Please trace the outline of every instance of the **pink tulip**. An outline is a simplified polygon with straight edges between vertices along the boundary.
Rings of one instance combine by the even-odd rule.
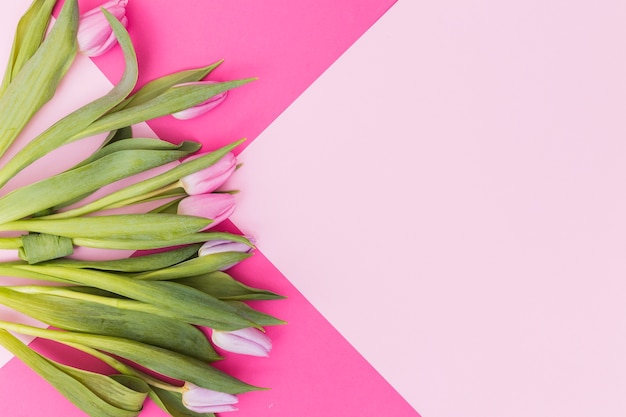
[[[221,104],[226,99],[228,91],[223,92],[211,97],[205,101],[199,104],[178,112],[172,114],[173,117],[180,120],[185,120],[197,117],[211,110]],[[200,81],[196,82],[192,82],[179,84],[173,87],[189,85],[203,85],[216,83],[216,81]]]
[[[229,194],[202,194],[187,197],[180,201],[177,212],[178,214],[195,216],[207,218],[214,221],[203,230],[206,230],[218,224],[229,217],[235,211],[235,198]]]
[[[199,387],[189,382],[186,382],[183,388],[182,401],[184,406],[191,411],[198,413],[218,413],[231,411],[235,411],[238,409],[233,405],[238,403],[238,398],[234,395],[211,390]]]
[[[202,170],[186,176],[180,180],[185,192],[190,195],[209,193],[215,190],[225,182],[231,175],[235,171],[237,163],[236,157],[233,153],[229,152],[214,164]],[[204,155],[199,154],[186,159],[186,161],[195,159]]]
[[[255,328],[246,328],[233,331],[224,331],[212,330],[211,339],[216,346],[226,351],[246,355],[264,357],[268,357],[272,347],[272,343],[270,338],[266,334]]]
[[[102,12],[101,7],[105,9],[118,19],[125,27],[129,24],[125,14],[128,0],[110,0],[100,6],[90,10],[80,16],[77,38],[80,52],[91,57],[102,55],[114,46],[118,42],[106,18]]]

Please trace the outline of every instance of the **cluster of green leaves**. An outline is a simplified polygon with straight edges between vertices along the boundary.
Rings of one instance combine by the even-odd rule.
[[[238,141],[198,158],[181,163],[160,174],[96,198],[84,199],[108,184],[174,162],[198,150],[200,145],[189,141],[176,145],[156,139],[132,137],[131,125],[189,108],[225,91],[248,83],[251,79],[201,85],[177,85],[200,80],[221,63],[167,75],[136,89],[138,70],[134,47],[123,25],[104,11],[123,51],[126,67],[120,82],[104,96],[67,115],[34,138],[0,169],[0,188],[23,169],[56,148],[97,133],[110,132],[100,149],[71,169],[0,196],[0,232],[19,232],[19,236],[0,238],[0,249],[18,249],[22,261],[0,263],[0,275],[39,280],[41,285],[0,286],[0,303],[54,327],[45,329],[0,320],[0,344],[19,357],[86,413],[95,416],[137,416],[148,395],[174,417],[200,416],[182,406],[180,389],[148,376],[128,364],[133,363],[161,375],[212,390],[235,394],[259,389],[216,369],[210,363],[221,359],[199,326],[225,331],[282,324],[280,320],[251,308],[245,301],[280,299],[279,294],[244,285],[222,270],[251,256],[245,253],[227,252],[198,257],[198,249],[204,241],[227,240],[253,245],[244,237],[228,233],[202,231],[212,222],[208,219],[172,213],[167,207],[186,195],[178,180],[212,165],[242,142]],[[4,154],[36,113],[52,97],[77,53],[78,1],[66,0],[53,27],[47,32],[54,0],[35,0],[19,23],[9,61],[0,89],[0,156]],[[9,331],[50,339],[89,353],[117,369],[121,374],[109,376],[80,370],[48,359],[17,340]],[[81,261],[67,258],[77,246],[110,249],[162,249],[157,253],[109,261]],[[146,214],[103,214],[97,212],[162,199],[162,208]]]

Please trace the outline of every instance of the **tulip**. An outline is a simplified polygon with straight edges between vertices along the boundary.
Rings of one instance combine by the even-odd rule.
[[[253,248],[250,246],[243,243],[226,240],[212,240],[204,243],[199,250],[198,253],[199,256],[208,256],[208,255],[226,252],[234,252],[249,253]],[[254,245],[254,239],[249,237],[248,236],[248,240]]]
[[[243,243],[226,240],[212,240],[204,243],[198,251],[198,257],[207,256],[227,252],[233,252],[248,253],[252,251],[252,247]],[[240,262],[235,262],[219,268],[220,272],[226,270]],[[249,241],[254,245],[254,239],[248,237]]]
[[[183,388],[182,401],[184,406],[188,409],[196,413],[218,413],[231,411],[235,411],[238,409],[233,405],[238,403],[238,398],[234,395],[211,390],[199,387],[187,381]]]
[[[199,116],[211,110],[221,104],[226,99],[228,91],[223,92],[218,94],[199,104],[178,112],[172,113],[173,117],[180,120],[188,120]],[[204,85],[217,83],[214,81],[200,81],[196,82],[192,82],[180,84],[173,87],[188,85]]]
[[[235,353],[253,356],[268,357],[272,347],[272,343],[270,338],[266,334],[255,328],[246,328],[233,331],[223,331],[213,330],[211,337],[214,344],[223,350]]]
[[[225,182],[231,175],[235,171],[237,162],[235,155],[231,151],[214,164],[204,169],[184,177],[179,181],[187,194],[193,195],[209,193],[215,190]],[[199,154],[186,159],[186,161],[198,158],[205,154]]]
[[[129,0],[111,0],[98,7],[90,10],[80,16],[77,38],[80,52],[91,57],[102,55],[114,46],[118,42],[106,18],[102,12],[101,7],[105,9],[109,12],[126,27],[128,25],[128,21],[125,15],[126,11],[125,8]]]
[[[178,204],[177,214],[204,217],[214,221],[202,230],[206,230],[218,224],[229,217],[235,211],[235,198],[229,194],[202,194],[200,195],[193,195],[185,198]]]

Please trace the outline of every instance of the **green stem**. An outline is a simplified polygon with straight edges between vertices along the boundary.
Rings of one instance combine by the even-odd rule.
[[[104,208],[103,210],[123,207],[138,203],[144,202],[144,201],[176,189],[178,188],[182,188],[182,184],[178,181],[169,185],[153,191],[131,198],[110,205]],[[173,197],[168,195],[164,197],[166,198]]]
[[[12,238],[0,238],[0,249],[18,249],[22,247],[22,242],[21,237],[14,237]]]
[[[8,262],[0,262],[0,276],[9,276],[19,278],[32,279],[50,282],[64,283],[75,284],[75,282],[65,279],[29,270],[24,270],[19,268],[15,268],[15,266],[25,265],[24,263]]]
[[[63,343],[64,342],[63,338],[59,339],[58,337],[54,336],[54,333],[63,333],[58,331],[39,328],[37,327],[6,321],[0,320],[0,328],[10,331],[12,331],[26,335],[43,338],[45,339],[59,341],[57,342]],[[66,334],[71,336],[71,333],[67,332]]]
[[[140,203],[159,195],[182,187],[180,180],[158,189],[136,196],[119,201],[113,203],[99,208],[98,210],[105,210],[123,207],[138,203]],[[56,219],[61,219],[75,217],[94,211],[90,209],[91,205],[97,203],[99,200],[94,201],[70,210],[64,211],[41,217],[41,219],[49,220]],[[163,198],[168,198],[173,196],[168,195]]]

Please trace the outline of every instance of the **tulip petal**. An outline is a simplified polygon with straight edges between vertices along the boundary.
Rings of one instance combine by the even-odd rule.
[[[213,227],[229,217],[235,211],[235,198],[229,194],[205,194],[201,195],[194,195],[187,197],[180,201],[177,212],[180,215],[204,217],[214,221],[204,228],[203,231]]]
[[[235,411],[238,409],[233,405],[238,403],[238,398],[234,395],[202,388],[195,385],[189,382],[185,382],[185,387],[187,390],[183,392],[182,399],[183,404],[190,410],[199,413],[215,413],[222,412]]]
[[[196,105],[172,114],[173,117],[180,120],[186,120],[197,117],[211,110],[221,104],[227,98],[228,90],[223,92],[219,93]],[[205,81],[190,82],[177,85],[175,87],[194,85],[205,85],[216,84],[216,81],[205,80]]]
[[[228,152],[227,154],[214,164],[206,168],[192,174],[183,177],[180,181],[187,194],[193,195],[209,193],[215,190],[225,182],[232,174],[236,170],[237,161],[235,156],[232,152]],[[203,156],[203,154],[199,154],[186,159],[185,161],[189,161]]]
[[[233,331],[221,331],[213,330],[211,338],[214,344],[224,350],[234,353],[243,354],[252,356],[267,357],[272,347],[271,339],[262,332],[254,328],[245,328]]]
[[[88,56],[93,57],[101,55],[111,49],[117,42],[117,40],[106,18],[102,12],[102,9],[106,9],[110,13],[126,28],[128,24],[128,20],[125,15],[125,7],[127,4],[127,0],[111,0],[101,6],[90,10],[80,16],[79,26],[77,36],[80,52]]]

